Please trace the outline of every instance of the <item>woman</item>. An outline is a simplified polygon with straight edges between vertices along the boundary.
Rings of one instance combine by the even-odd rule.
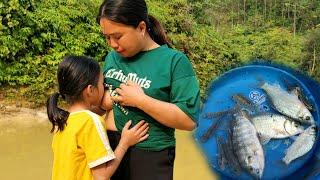
[[[111,179],[129,179],[133,180],[150,179],[158,179],[164,180],[173,178],[173,167],[175,155],[175,144],[174,129],[191,130],[195,129],[200,100],[200,95],[199,86],[191,64],[186,56],[182,53],[168,47],[168,42],[164,30],[156,19],[148,14],[147,6],[144,0],[105,0],[101,6],[97,20],[108,43],[114,50],[109,53],[106,58],[103,73],[104,71],[105,82],[110,89],[111,98],[115,102],[113,108],[113,115],[117,131],[109,134],[111,146],[115,146],[118,142],[122,130],[126,122],[131,119],[134,125],[144,118],[149,125],[149,136],[147,140],[138,144],[130,149],[127,154],[118,171]]]

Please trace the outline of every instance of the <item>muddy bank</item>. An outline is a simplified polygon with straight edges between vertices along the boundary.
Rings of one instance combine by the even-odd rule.
[[[0,104],[0,123],[7,123],[12,122],[21,123],[26,125],[32,123],[43,123],[47,122],[47,116],[45,108],[32,109],[30,108],[20,107],[16,105],[8,105]]]
[[[34,109],[22,107],[19,107],[15,105],[8,105],[0,104],[0,136],[4,136],[21,134],[22,132],[26,132],[31,130],[32,129],[44,129],[49,135],[50,128],[50,124],[47,118],[46,110],[44,108]]]

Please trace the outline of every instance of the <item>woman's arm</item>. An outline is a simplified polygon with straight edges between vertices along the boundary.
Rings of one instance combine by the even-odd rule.
[[[166,102],[161,101],[153,98],[149,96],[145,95],[137,102],[137,107],[145,112],[162,124],[169,127],[177,129],[192,131],[195,127],[196,125],[194,121],[182,111],[179,107],[174,104]]]
[[[107,130],[116,131],[117,131],[117,129],[115,125],[113,110],[110,110],[106,115],[105,117],[106,127]]]
[[[105,119],[106,125],[106,129],[109,130],[113,131],[117,131],[117,129],[115,125],[114,116],[112,107],[113,105],[113,101],[111,99],[109,91],[105,91],[103,98],[100,105],[101,109],[105,109],[106,111]]]
[[[119,96],[110,97],[117,102],[124,106],[130,106],[139,108],[162,124],[169,127],[177,129],[186,130],[190,131],[194,129],[196,125],[189,116],[184,113],[179,107],[174,104],[158,100],[146,95],[140,86],[130,81],[125,84],[121,84],[116,90]]]

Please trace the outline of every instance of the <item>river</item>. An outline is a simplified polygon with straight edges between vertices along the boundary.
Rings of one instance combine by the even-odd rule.
[[[34,110],[25,108],[7,107],[2,106],[2,110],[0,112],[0,159],[1,179],[10,180],[16,180],[20,179],[29,180],[33,180],[37,179],[42,180],[50,179],[51,175],[52,161],[51,140],[52,136],[49,131],[51,127],[46,117],[45,111],[41,109]],[[175,165],[174,170],[174,180],[192,180],[196,179],[207,180],[217,179],[217,178],[206,163],[206,161],[201,152],[197,147],[192,138],[192,133],[178,130],[176,133],[177,144]]]

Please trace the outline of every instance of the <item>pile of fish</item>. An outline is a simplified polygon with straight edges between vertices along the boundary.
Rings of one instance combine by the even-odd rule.
[[[229,110],[213,113],[206,114],[206,118],[218,118],[218,120],[204,133],[200,139],[201,142],[205,142],[209,139],[224,120],[224,118],[230,118],[228,132],[227,141],[221,137],[217,137],[217,142],[219,153],[218,163],[222,171],[227,164],[238,176],[243,169],[255,178],[262,179],[265,163],[265,157],[263,147],[266,144],[272,139],[280,139],[292,137],[295,141],[288,147],[282,160],[287,166],[296,159],[304,155],[311,150],[315,142],[317,130],[316,124],[311,112],[312,108],[303,97],[300,89],[296,88],[290,91],[286,91],[277,84],[269,84],[265,82],[258,87],[265,92],[272,107],[278,113],[264,112],[259,112],[257,106],[241,94],[236,94],[232,96],[232,100],[236,102],[236,106]]]

